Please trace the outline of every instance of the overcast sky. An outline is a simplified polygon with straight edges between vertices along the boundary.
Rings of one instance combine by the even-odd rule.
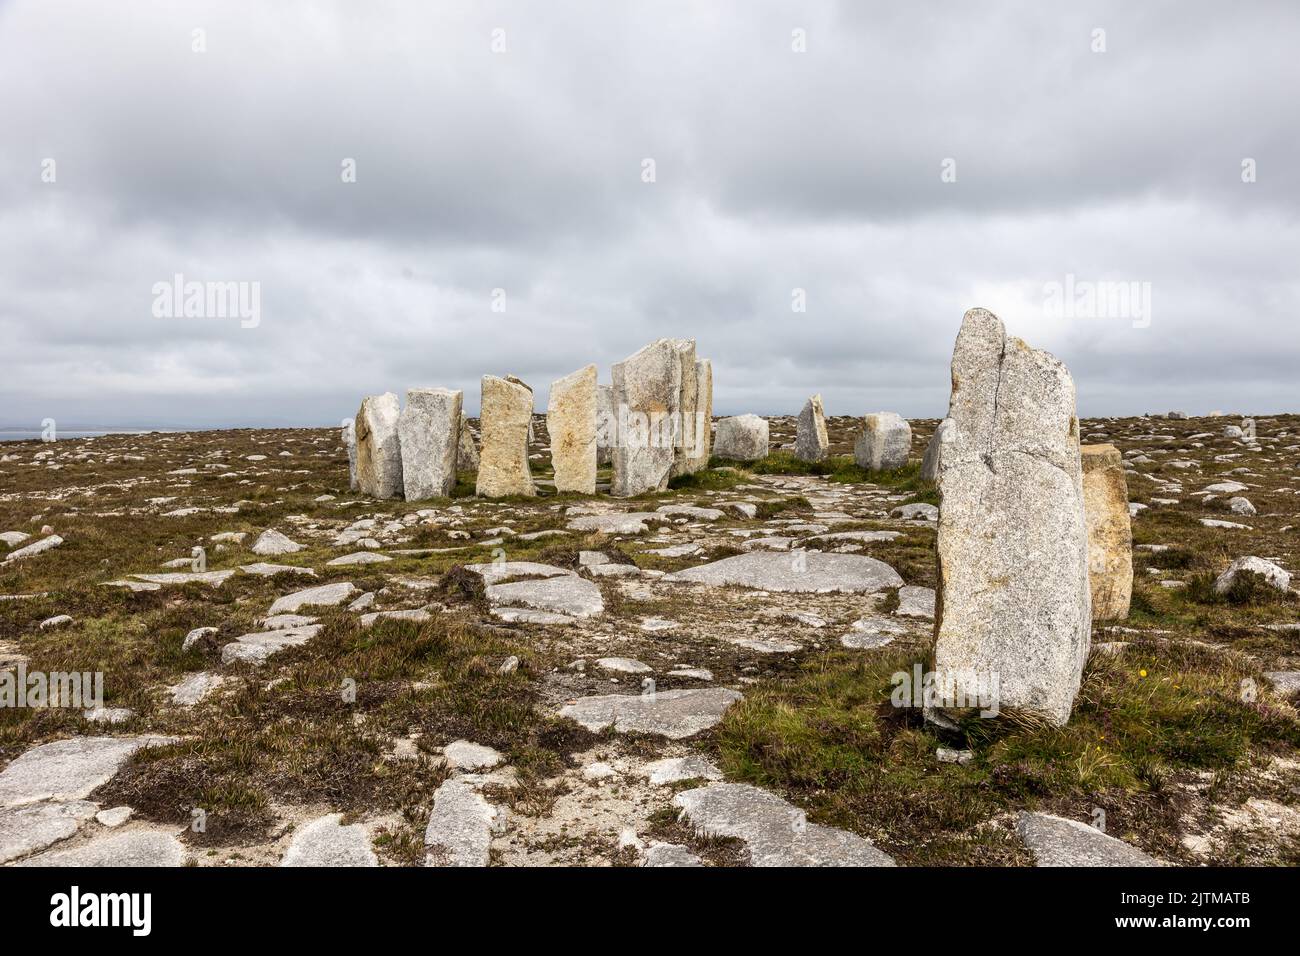
[[[481,374],[516,374],[533,385],[542,412],[549,381],[593,361],[608,382],[610,365],[658,336],[693,337],[714,366],[716,413],[795,413],[809,393],[823,393],[828,414],[938,416],[946,410],[950,353],[963,310],[978,305],[997,311],[1012,332],[1064,359],[1076,379],[1080,414],[1300,410],[1300,3],[1277,3],[671,2],[237,2],[0,0],[0,426],[41,422],[172,425],[336,424],[366,394],[424,384],[463,388],[475,414]],[[179,274],[189,281],[259,283],[256,327],[232,317],[158,317],[154,286]],[[1077,296],[1106,282],[1133,283],[1150,308],[1062,307],[1050,284],[1073,281]]]

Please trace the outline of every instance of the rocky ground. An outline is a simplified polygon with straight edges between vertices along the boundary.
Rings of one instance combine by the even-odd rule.
[[[1127,462],[1135,545],[1135,593],[1129,621],[1094,628],[1094,651],[1071,723],[1060,730],[1012,713],[943,738],[912,709],[891,706],[892,676],[925,661],[933,611],[935,490],[919,480],[917,465],[936,422],[914,422],[913,464],[897,473],[865,474],[851,463],[854,419],[830,419],[834,460],[812,468],[781,452],[744,469],[721,461],[663,494],[627,500],[547,495],[547,432],[537,418],[533,459],[542,497],[496,501],[477,500],[465,475],[450,500],[372,501],[348,492],[346,456],[336,430],[245,430],[0,445],[0,673],[103,672],[103,708],[0,708],[0,863],[635,865],[1229,863],[1300,863],[1300,723],[1293,705],[1300,665],[1300,607],[1294,594],[1247,587],[1219,596],[1211,583],[1236,558],[1253,554],[1300,573],[1300,416],[1257,419],[1256,439],[1223,437],[1232,418],[1086,420],[1084,441],[1115,443]],[[772,419],[773,447],[793,441],[794,418]]]

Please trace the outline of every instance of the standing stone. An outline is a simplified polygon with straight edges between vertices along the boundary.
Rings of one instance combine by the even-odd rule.
[[[596,422],[597,416],[597,370],[595,365],[589,365],[552,383],[548,402],[547,425],[550,442],[556,492],[576,492],[582,494],[594,494],[597,468]]]
[[[357,478],[359,490],[364,494],[385,499],[397,497],[403,491],[402,468],[398,423],[400,415],[400,400],[396,394],[388,392],[381,395],[365,397],[355,420],[355,431],[357,447]]]
[[[972,309],[964,317],[954,351],[949,415],[953,430],[939,463],[940,512],[937,543],[940,592],[936,610],[934,668],[945,705],[988,699],[993,690],[998,710],[1021,709],[1043,715],[1060,726],[1068,720],[1089,649],[1091,614],[1088,572],[1088,536],[1084,508],[1074,384],[1065,365],[1053,356],[1007,336],[999,318],[984,309]]]
[[[1081,456],[1084,508],[1088,528],[1089,572],[1093,621],[1125,620],[1129,613],[1132,589],[1132,541],[1126,478],[1120,453],[1111,444],[1081,446]]]
[[[825,423],[822,396],[818,394],[813,396],[807,401],[798,418],[795,451],[796,456],[803,461],[812,462],[822,461],[828,456],[829,444]]]
[[[921,480],[932,483],[937,482],[940,463],[945,443],[951,440],[952,426],[951,418],[944,418],[939,424],[926,449],[923,459],[920,474]]]
[[[413,388],[408,390],[406,406],[401,413],[398,424],[405,500],[412,501],[449,495],[455,484],[463,395],[461,391],[442,388]]]
[[[682,363],[680,355],[672,340],[658,339],[612,368],[613,396],[619,419],[613,454],[614,473],[611,492],[614,496],[625,497],[666,489],[675,458],[680,410]]]
[[[461,419],[457,458],[457,471],[472,472],[478,472],[480,461],[479,452],[469,425],[469,419],[462,413]]]
[[[707,468],[712,448],[712,417],[713,395],[712,368],[711,360],[703,359],[695,362],[695,374],[697,385],[697,415],[691,424],[692,429],[687,446],[688,452],[687,470],[691,473]]]
[[[533,394],[531,388],[514,376],[502,378],[485,374],[482,379],[480,423],[481,441],[480,464],[477,477],[476,493],[483,497],[530,496],[536,495],[528,458],[528,438],[533,406]]]
[[[612,385],[597,384],[597,461],[600,466],[611,465],[613,456],[613,446],[616,440],[618,415],[614,400]]]
[[[681,394],[678,405],[680,418],[677,430],[672,476],[690,473],[692,464],[698,406],[698,383],[696,367],[696,344],[694,339],[671,339],[680,361]]]
[[[767,457],[769,450],[769,424],[765,418],[752,414],[720,419],[718,423],[714,451],[719,458],[746,461],[754,461]]]
[[[863,431],[855,442],[854,455],[857,466],[871,471],[892,470],[904,467],[907,463],[911,446],[911,429],[908,422],[894,412],[881,412],[865,416]]]
[[[358,490],[357,466],[357,453],[355,419],[349,419],[342,424],[342,439],[346,449],[349,463],[349,487],[352,492]]]

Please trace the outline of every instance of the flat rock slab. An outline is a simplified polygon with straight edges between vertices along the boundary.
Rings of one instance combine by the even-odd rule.
[[[572,719],[590,731],[599,731],[611,727],[618,732],[657,734],[674,739],[689,737],[717,724],[729,707],[744,697],[739,692],[724,688],[670,690],[641,695],[605,695],[582,698],[562,708],[559,715]]]
[[[1017,823],[1017,832],[1035,859],[1036,865],[1042,867],[1117,867],[1138,866],[1149,867],[1166,865],[1142,851],[1085,823],[1047,814],[1022,812]]]
[[[0,865],[34,852],[42,850],[54,843],[75,834],[82,824],[97,812],[97,805],[86,801],[44,802],[0,810]]]
[[[563,576],[573,576],[573,572],[566,569],[538,562],[520,561],[506,561],[501,562],[470,564],[465,566],[467,570],[474,572],[482,577],[485,585],[491,585],[514,578],[529,577],[538,577],[545,578]]]
[[[313,820],[297,829],[281,862],[281,867],[377,867],[379,863],[365,828],[361,824],[341,825],[342,814],[335,813]]]
[[[734,585],[771,591],[797,593],[824,593],[837,592],[866,593],[902,586],[904,581],[893,568],[881,561],[863,555],[796,552],[786,553],[754,552],[735,556],[667,575],[663,581],[697,583],[713,586]]]
[[[259,562],[240,566],[241,571],[247,574],[265,577],[269,577],[283,573],[291,573],[314,577],[316,573],[313,569],[296,566],[276,564],[263,562]]]
[[[566,527],[571,530],[589,532],[599,532],[609,534],[640,534],[647,531],[646,520],[664,520],[664,516],[653,513],[627,513],[625,514],[579,516],[569,521]]]
[[[43,800],[76,800],[86,797],[96,788],[109,781],[132,754],[141,747],[172,743],[174,738],[155,736],[130,737],[78,737],[56,741],[33,748],[12,761],[0,774],[0,806],[8,807],[32,803]]]
[[[490,769],[504,762],[504,756],[493,748],[464,740],[457,740],[444,747],[443,754],[448,765],[453,768],[464,770],[475,770]]]
[[[210,693],[222,684],[226,678],[206,672],[201,672],[192,675],[167,690],[173,703],[179,706],[189,707],[198,704]]]
[[[646,849],[643,860],[642,865],[646,867],[704,867],[703,861],[686,847],[674,844],[662,843],[653,843]]]
[[[519,607],[565,615],[574,618],[589,618],[604,612],[603,600],[599,587],[592,582],[574,575],[566,575],[549,578],[490,585],[486,589],[486,597],[492,606]]]
[[[898,592],[899,606],[894,612],[898,616],[926,619],[932,620],[935,614],[936,598],[936,593],[933,589],[914,586],[904,586]]]
[[[192,583],[200,583],[215,587],[219,586],[235,574],[235,570],[230,570],[195,572],[175,572],[151,574],[136,574],[131,576],[145,582],[160,585],[180,585]]]
[[[73,849],[49,852],[23,861],[17,866],[66,867],[178,867],[184,864],[184,850],[178,839],[168,831],[141,829],[104,837]]]
[[[285,613],[293,613],[305,606],[335,606],[350,598],[359,591],[351,582],[340,582],[301,590],[278,598],[272,605],[268,613],[274,615]]]
[[[661,786],[686,780],[699,779],[713,781],[722,779],[722,772],[707,758],[697,753],[685,757],[660,759],[645,765],[643,769],[651,785]]]
[[[893,859],[864,838],[848,832],[808,823],[804,812],[776,795],[748,785],[719,783],[682,792],[672,800],[699,833],[706,836],[739,838],[746,843],[752,866],[894,866]]]
[[[471,783],[462,777],[453,777],[442,784],[435,793],[434,804],[425,832],[426,866],[486,867],[489,862],[492,828],[497,812],[477,791]]]
[[[321,625],[310,625],[305,627],[253,633],[241,636],[234,641],[223,646],[221,657],[223,663],[228,664],[238,662],[259,664],[274,654],[289,648],[304,644],[319,632]]]

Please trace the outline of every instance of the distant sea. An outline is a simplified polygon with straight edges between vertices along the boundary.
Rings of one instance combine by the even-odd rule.
[[[96,430],[58,429],[55,433],[55,440],[77,439],[115,434],[124,434],[128,435],[143,434],[154,431],[165,432],[178,430],[174,429],[102,429]],[[0,442],[9,441],[17,441],[38,440],[42,438],[43,432],[39,429],[0,429]]]

